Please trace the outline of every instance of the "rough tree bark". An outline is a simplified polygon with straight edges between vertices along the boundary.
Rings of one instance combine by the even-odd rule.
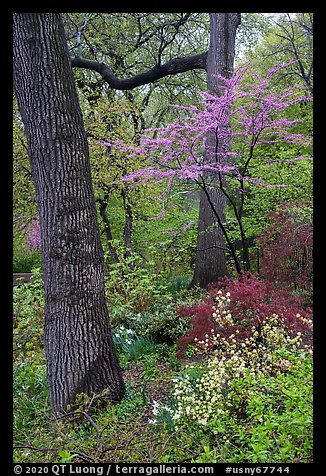
[[[211,205],[213,205],[219,216],[222,223],[225,223],[225,215],[226,199],[218,185],[218,178],[206,176],[207,190],[200,190],[200,202],[197,246],[194,275],[191,286],[197,285],[204,288],[211,282],[216,282],[218,278],[227,274],[224,238],[221,228],[218,224],[216,216]],[[212,94],[221,95],[223,92],[218,74],[228,78],[232,74],[234,61],[236,31],[241,21],[240,13],[210,13],[210,44],[206,63],[208,91]],[[218,144],[216,149],[216,139],[215,132],[211,132],[207,135],[205,150],[205,162],[220,161],[219,152],[227,148],[228,144]],[[209,193],[211,204],[206,194]]]
[[[128,78],[117,78],[114,74],[110,66],[99,62],[77,57],[78,58],[71,58],[71,62],[73,67],[83,68],[92,70],[98,72],[102,77],[113,89],[122,90],[129,90],[155,81],[166,76],[188,71],[195,69],[205,69],[207,53],[206,52],[201,54],[180,58],[175,58],[159,66],[156,66],[146,72],[138,74]]]
[[[87,141],[73,78],[60,13],[15,13],[13,17],[14,87],[28,142],[31,167],[38,202],[41,230],[45,300],[44,335],[49,393],[51,408],[54,413],[61,413],[68,405],[74,403],[76,395],[82,392],[91,395],[107,389],[109,400],[119,401],[124,393],[124,386],[113,344],[105,299],[104,282],[104,259],[100,239],[92,183]]]

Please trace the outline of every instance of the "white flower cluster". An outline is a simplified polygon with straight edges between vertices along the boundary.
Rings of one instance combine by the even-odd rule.
[[[229,308],[231,301],[230,297],[230,293],[223,294],[223,291],[219,290],[215,299],[217,304],[211,307],[213,311],[212,315],[218,327],[225,328],[231,325],[234,325],[234,321]],[[221,334],[215,334],[215,330],[212,328],[209,334],[205,334],[205,340],[200,341],[196,337],[194,340],[199,349],[207,350],[212,346],[214,346],[219,339]]]
[[[159,416],[162,412],[162,411],[166,411],[170,413],[171,413],[171,409],[167,406],[162,404],[162,403],[155,400],[153,400],[152,403],[152,413],[155,417]],[[158,422],[156,418],[152,419],[149,419],[148,421],[149,423],[154,424]]]
[[[136,333],[131,329],[125,328],[124,326],[120,326],[120,327],[113,330],[113,336],[115,341],[119,343],[129,344],[128,345],[133,343],[133,339],[136,337]]]
[[[228,325],[232,325],[233,321],[232,316],[228,308],[231,302],[230,297],[230,293],[228,292],[224,295],[222,291],[218,290],[216,298],[216,305],[212,307],[213,311],[214,311],[212,315],[216,322],[220,327],[224,327]]]
[[[313,330],[313,320],[306,317],[302,316],[298,313],[296,314],[296,318],[300,320],[302,323],[307,324],[308,324],[311,330]]]
[[[281,320],[275,313],[271,318],[266,318],[259,332],[254,326],[249,337],[240,342],[236,340],[234,334],[226,338],[213,333],[209,337],[215,344],[213,351],[206,347],[208,358],[205,364],[192,364],[188,366],[189,372],[185,377],[174,380],[174,390],[173,395],[176,402],[176,409],[170,411],[177,429],[190,420],[204,426],[209,425],[213,432],[218,433],[218,421],[221,416],[226,416],[232,409],[229,396],[229,391],[232,386],[232,382],[247,376],[267,376],[287,372],[291,367],[291,363],[278,354],[278,350],[286,348],[290,351],[297,350],[302,341],[300,333],[295,337],[290,338],[286,333]],[[197,371],[201,372],[201,376],[196,378],[190,377]],[[246,389],[247,394],[251,395],[251,389]],[[203,347],[205,351],[205,341]]]

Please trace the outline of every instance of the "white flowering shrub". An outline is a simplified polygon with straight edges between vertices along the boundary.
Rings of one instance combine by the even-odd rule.
[[[280,317],[275,314],[266,319],[258,331],[253,327],[249,337],[242,341],[236,339],[235,333],[225,338],[214,331],[198,344],[206,358],[200,362],[195,362],[186,366],[184,374],[175,379],[170,408],[164,408],[164,412],[169,411],[174,425],[174,430],[183,432],[196,427],[234,445],[239,461],[251,452],[250,461],[266,461],[267,453],[261,447],[271,447],[271,454],[277,454],[282,445],[274,441],[279,437],[289,449],[289,441],[294,454],[297,446],[302,449],[304,440],[308,454],[312,439],[311,435],[312,417],[311,413],[312,397],[312,369],[311,348],[303,348],[300,332],[294,337],[288,335]],[[231,318],[222,302],[227,303],[227,299],[219,300],[213,311],[219,321]],[[154,413],[158,414],[157,404]]]

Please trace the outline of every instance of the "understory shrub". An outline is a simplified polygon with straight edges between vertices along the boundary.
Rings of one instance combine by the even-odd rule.
[[[211,443],[215,449],[211,452],[209,461],[219,461],[223,457],[229,462],[291,462],[312,457],[312,368],[311,347],[305,347],[300,332],[294,336],[289,334],[288,329],[280,316],[275,315],[266,317],[259,330],[255,327],[250,335],[241,341],[236,339],[237,333],[223,337],[213,331],[203,340],[198,342],[198,346],[205,359],[200,362],[191,363],[179,377],[174,380],[173,401],[162,408],[163,414],[169,413],[174,426],[174,430],[178,432],[196,431],[196,426],[211,435]],[[155,405],[154,414],[160,415],[160,409]],[[227,449],[221,450],[223,443],[227,444]],[[159,416],[154,422],[160,422]]]
[[[123,254],[119,255],[119,262],[109,264],[105,280],[107,300],[111,308],[115,311],[115,309],[137,312],[143,312],[149,310],[157,298],[161,298],[163,296],[169,299],[170,295],[167,291],[167,283],[159,273],[156,273],[154,267],[149,263],[144,263],[144,260],[135,253],[131,257],[123,258]]]
[[[236,340],[243,340],[250,337],[254,329],[260,330],[266,318],[275,315],[279,316],[290,335],[295,335],[299,331],[304,339],[304,344],[311,345],[312,333],[312,308],[302,309],[302,299],[287,290],[276,288],[270,281],[258,278],[248,273],[235,280],[224,278],[217,283],[212,283],[209,287],[209,294],[201,303],[191,306],[184,306],[179,308],[179,316],[192,316],[191,320],[192,328],[188,334],[180,338],[177,342],[179,349],[178,354],[181,358],[189,344],[193,344],[199,340],[205,340],[206,335],[210,335],[212,329],[222,336],[236,335]]]
[[[190,321],[189,317],[181,317],[177,315],[175,305],[170,303],[165,303],[154,306],[151,312],[147,312],[139,313],[130,320],[131,327],[140,335],[146,335],[154,341],[160,343],[167,343],[172,344],[189,330],[190,325]]]
[[[313,232],[312,213],[311,204],[304,202],[289,204],[280,204],[277,210],[273,211],[268,214],[269,225],[265,232],[260,235],[258,240],[261,254],[260,269],[260,274],[267,280],[279,287],[289,288],[303,296],[307,304],[312,304],[313,250]]]
[[[42,265],[42,261],[41,252],[33,251],[28,253],[15,253],[13,257],[13,273],[31,273],[34,268],[40,268]]]

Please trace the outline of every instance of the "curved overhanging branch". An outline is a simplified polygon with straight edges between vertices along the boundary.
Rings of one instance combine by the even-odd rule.
[[[78,57],[74,58],[71,58],[72,67],[87,69],[98,72],[111,88],[119,90],[129,90],[155,81],[166,76],[188,71],[195,69],[206,69],[207,52],[191,56],[175,58],[161,65],[156,66],[145,72],[126,78],[120,79],[115,76],[111,68],[107,65],[103,63]]]

